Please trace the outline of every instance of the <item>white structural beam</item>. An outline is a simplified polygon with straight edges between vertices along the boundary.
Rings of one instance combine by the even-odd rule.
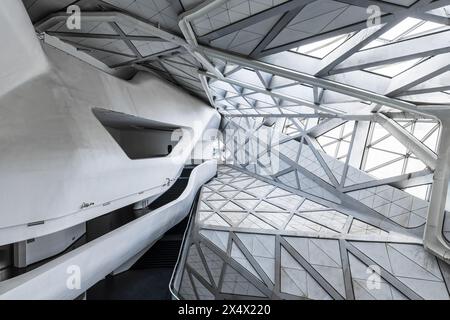
[[[209,88],[208,81],[206,76],[202,74],[200,74],[198,75],[202,86],[204,90],[211,105],[212,106],[214,107],[215,105],[214,97],[211,94],[211,92]]]
[[[352,120],[367,121],[371,121],[375,119],[375,115],[336,115],[324,113],[311,113],[313,114],[297,113],[275,114],[271,113],[263,114],[264,109],[263,109],[258,111],[263,113],[255,113],[235,114],[222,113],[223,116],[229,118],[259,118],[263,117],[280,118],[313,118],[311,119],[318,118],[331,119]]]
[[[419,140],[406,130],[400,125],[391,119],[382,114],[378,114],[377,118],[377,122],[381,125],[395,138],[401,142],[408,150],[412,152],[425,164],[432,169],[436,169],[436,164],[437,158],[436,154],[427,147]]]
[[[338,65],[343,61],[344,61],[366,45],[377,38],[389,29],[393,25],[391,21],[387,21],[385,24],[362,30],[358,32],[340,46],[334,50],[323,59],[320,64],[320,69],[314,73],[318,76],[325,75],[329,73]]]
[[[432,182],[432,175],[428,169],[420,171],[396,176],[377,180],[373,180],[344,187],[342,188],[342,192],[348,192],[381,186],[386,185],[390,185],[399,189],[416,186],[427,184]]]
[[[393,78],[391,81],[386,93],[387,96],[393,97],[401,95],[404,92],[415,86],[439,75],[445,72],[450,70],[450,53],[445,53],[434,56]]]
[[[191,51],[195,58],[204,65],[207,70],[220,77],[222,76],[221,72],[216,68],[212,64],[207,57],[205,57],[202,53],[198,51],[198,45],[195,33],[192,28],[190,22],[195,19],[204,15],[208,12],[220,6],[229,0],[213,0],[211,1],[204,1],[194,8],[186,12],[181,15],[179,20],[178,25],[187,43],[191,46],[192,50]]]
[[[210,0],[202,2],[197,6],[188,11],[184,12],[179,19],[179,26],[187,42],[192,45],[196,46],[198,45],[196,35],[191,25],[191,22],[196,19],[202,17],[211,11],[226,3],[229,0]]]
[[[132,16],[121,12],[84,12],[81,16],[82,21],[87,22],[121,23],[122,24],[132,26],[147,33],[152,36],[155,36],[174,44],[183,47],[197,60],[209,71],[219,76],[221,76],[220,72],[210,63],[208,59],[198,52],[197,48],[189,43],[185,40],[162,29],[158,26],[154,26],[146,21],[143,21]],[[67,20],[71,16],[63,11],[62,13],[56,13],[51,15],[42,21],[38,22],[35,26],[37,31],[44,32],[59,23]]]
[[[363,159],[366,147],[367,139],[370,127],[370,121],[358,121],[355,125],[355,127],[353,135],[354,135],[352,143],[351,148],[348,153],[348,165],[356,168],[360,169]]]
[[[280,5],[272,7],[271,11],[276,12],[284,12],[280,19],[273,25],[271,29],[251,52],[250,57],[257,58],[261,53],[289,24],[306,6],[315,1],[316,0],[298,0],[294,1],[288,1]],[[283,7],[287,7],[293,6],[290,10],[284,11]],[[255,15],[246,19],[256,18]],[[255,23],[266,20],[266,19],[261,19]],[[270,10],[265,10],[262,13],[266,12]]]
[[[177,48],[173,48],[158,52],[154,54],[148,55],[141,58],[139,58],[112,66],[113,68],[117,68],[125,66],[135,65],[136,64],[141,64],[150,61],[154,60],[158,60],[164,57],[164,58],[168,57],[172,57],[178,54],[180,54],[180,52],[185,52],[183,48],[181,47],[175,47]],[[78,46],[75,42],[73,45]]]
[[[47,34],[53,36],[60,38],[78,38],[99,39],[122,40],[125,38],[118,34],[108,34],[94,33],[72,32],[50,31],[46,31]],[[162,42],[166,41],[166,40],[153,36],[127,35],[125,35],[126,38],[133,41],[143,41],[158,42]]]
[[[448,71],[444,73],[425,82],[419,84],[406,91],[405,94],[422,94],[450,90],[450,71]]]
[[[205,54],[246,67],[280,76],[285,78],[314,86],[348,95],[361,100],[366,100],[383,105],[405,111],[424,114],[427,115],[431,115],[428,111],[422,110],[413,104],[396,99],[388,97],[384,95],[369,91],[330,80],[321,78],[301,72],[288,69],[270,64],[260,61],[255,61],[250,59],[203,46],[202,49]]]
[[[437,163],[433,178],[433,184],[430,202],[425,229],[423,243],[425,248],[450,264],[450,247],[443,235],[443,229],[446,210],[448,207],[448,194],[450,174],[450,139],[447,138],[450,136],[450,123],[447,121],[442,121],[442,138],[439,142]]]
[[[398,62],[415,58],[424,57],[450,52],[450,32],[448,31],[438,33],[425,36],[397,42],[357,52],[334,68],[329,74],[333,74],[359,70],[381,65]]]
[[[159,37],[169,42],[177,44],[191,50],[192,48],[187,44],[185,40],[146,22],[126,14],[119,12],[84,12],[81,16],[82,22],[102,22],[106,23],[115,22],[124,23],[127,25],[132,25],[141,30],[148,32],[149,35]],[[64,12],[63,12],[53,14],[36,24],[35,27],[39,32],[45,32],[59,23],[64,22],[71,16]]]
[[[345,122],[346,121],[341,118],[336,118],[338,119],[331,119],[324,121],[317,125],[307,131],[307,134],[311,137],[315,138],[339,126]]]
[[[233,79],[227,77],[219,78],[212,74],[202,71],[198,71],[199,75],[203,75],[216,80],[221,81],[244,88],[273,97],[288,101],[317,110],[333,114],[338,114],[336,110],[329,108],[325,106],[319,105],[307,100],[293,97],[283,94],[274,92],[245,82]]]
[[[266,56],[279,53],[299,46],[308,44],[338,36],[354,32],[359,32],[367,27],[367,21],[363,19],[363,21],[356,23],[351,24],[329,31],[312,35],[304,39],[295,40],[287,43],[272,47],[267,49],[262,52],[263,56]],[[380,23],[383,24],[391,20],[391,17],[387,15],[382,15],[380,18]]]

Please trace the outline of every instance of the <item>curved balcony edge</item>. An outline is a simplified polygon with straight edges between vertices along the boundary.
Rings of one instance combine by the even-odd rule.
[[[186,217],[198,191],[204,183],[211,179],[217,172],[217,160],[209,160],[198,166],[192,172],[187,187],[179,198],[135,220],[56,259],[32,271],[0,283],[0,300],[15,299],[75,299],[96,283],[125,263],[158,239],[167,231],[180,222]]]

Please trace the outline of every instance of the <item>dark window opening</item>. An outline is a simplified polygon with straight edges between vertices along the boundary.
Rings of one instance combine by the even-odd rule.
[[[93,112],[96,117],[118,144],[130,159],[144,159],[149,158],[164,157],[169,155],[180,140],[182,136],[180,128],[172,125],[156,121],[150,120],[119,112],[98,108],[94,108]]]

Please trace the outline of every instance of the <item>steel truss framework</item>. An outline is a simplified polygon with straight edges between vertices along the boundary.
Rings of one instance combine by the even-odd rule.
[[[335,128],[321,134],[319,127],[327,126],[328,120],[316,125],[310,123],[310,119],[302,121],[290,119],[288,123],[280,119],[269,127],[262,121],[252,121],[246,118],[239,120],[234,119],[224,124],[224,140],[226,151],[226,161],[239,166],[253,173],[267,177],[276,182],[281,183],[301,192],[312,199],[343,205],[356,211],[366,213],[372,211],[371,216],[379,215],[386,223],[385,218],[404,228],[415,229],[417,235],[421,235],[426,219],[428,204],[425,191],[421,199],[401,190],[425,185],[431,183],[431,170],[427,167],[423,170],[404,173],[404,162],[400,171],[396,172],[391,170],[389,174],[378,179],[360,169],[369,160],[378,167],[388,167],[392,161],[385,154],[381,160],[378,152],[373,160],[370,148],[378,146],[369,140],[358,143],[356,140],[367,135],[361,135],[361,130],[370,131],[370,123],[357,121],[345,136],[349,138],[348,147],[342,154],[346,157],[339,160],[323,151],[319,141],[333,130],[343,132],[349,123],[338,125],[334,123]],[[389,146],[401,145],[396,139]],[[336,140],[344,144],[344,139],[338,136]],[[320,134],[317,139],[312,136],[313,132]],[[397,152],[391,151],[394,157],[399,156]],[[385,135],[376,141],[387,139]],[[402,157],[395,162],[405,161]],[[409,151],[404,156],[408,157]]]
[[[410,237],[380,228],[361,220],[335,204],[327,205],[321,200],[313,201],[302,196],[302,193],[288,188],[282,184],[268,183],[242,169],[224,166],[219,169],[218,177],[203,187],[193,226],[184,249],[187,254],[178,273],[177,295],[184,299],[219,299],[236,298],[287,299],[449,299],[449,266],[424,250],[422,245]],[[373,287],[367,284],[369,275],[374,277]]]
[[[225,160],[272,185],[278,185],[292,193],[341,212],[389,233],[393,232],[411,238],[444,261],[450,262],[450,218],[446,218],[446,197],[450,172],[450,141],[439,138],[450,135],[450,0],[389,1],[363,0],[212,0],[208,1],[160,0],[81,0],[74,3],[82,8],[82,30],[69,30],[66,26],[66,6],[74,1],[24,1],[38,32],[60,39],[91,55],[113,69],[132,68],[152,72],[206,100],[224,116]],[[251,264],[263,281],[266,289],[245,274],[228,246],[223,255],[194,231],[193,239],[203,263],[203,244],[233,269],[222,276],[228,279],[243,277],[266,297],[294,297],[339,298],[336,290],[327,286],[288,241],[280,235],[275,236],[278,274],[273,289],[251,258]],[[370,263],[363,255],[373,260],[370,253],[359,254],[346,237],[340,240],[341,263],[345,266],[345,294],[339,293],[340,298],[370,297],[357,288],[363,280],[351,279],[352,268]],[[285,262],[292,258],[297,278],[302,267],[311,281],[326,291],[290,295],[282,291],[279,273],[283,273],[280,260],[284,251]],[[183,297],[227,297],[235,293],[224,292],[210,280],[207,285],[193,265],[187,262],[185,283],[192,286],[191,295],[184,291]],[[407,284],[400,285],[387,275],[386,283],[392,298],[430,298],[428,294],[419,292]],[[369,18],[367,8],[374,5],[381,9],[380,24],[373,24]],[[241,241],[235,240],[237,248],[249,259]],[[232,226],[227,228],[230,238],[239,239]],[[263,132],[268,138],[262,139],[255,132]],[[379,240],[387,248],[392,242]],[[319,230],[314,237],[323,237]],[[346,248],[352,255],[343,254]]]

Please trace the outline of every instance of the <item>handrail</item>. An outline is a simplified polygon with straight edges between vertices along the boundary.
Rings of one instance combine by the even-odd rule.
[[[215,175],[217,170],[217,160],[210,160],[193,169],[187,186],[179,198],[129,223],[35,269],[24,274],[0,283],[0,299],[74,299],[83,293],[93,285],[115,270],[162,236],[165,232],[183,220],[189,212],[188,207],[194,200],[197,193],[201,186]]]
[[[190,235],[190,231],[192,224],[193,219],[195,218],[196,210],[198,205],[198,201],[200,201],[200,194],[201,190],[199,190],[192,206],[189,214],[189,218],[187,226],[184,232],[182,241],[178,255],[177,260],[172,273],[169,283],[169,290],[173,298],[180,301],[180,297],[177,295],[178,291],[175,287],[175,283],[174,282],[180,265],[183,258],[183,253],[187,252],[185,248],[188,236]],[[177,293],[174,292],[177,291]]]

